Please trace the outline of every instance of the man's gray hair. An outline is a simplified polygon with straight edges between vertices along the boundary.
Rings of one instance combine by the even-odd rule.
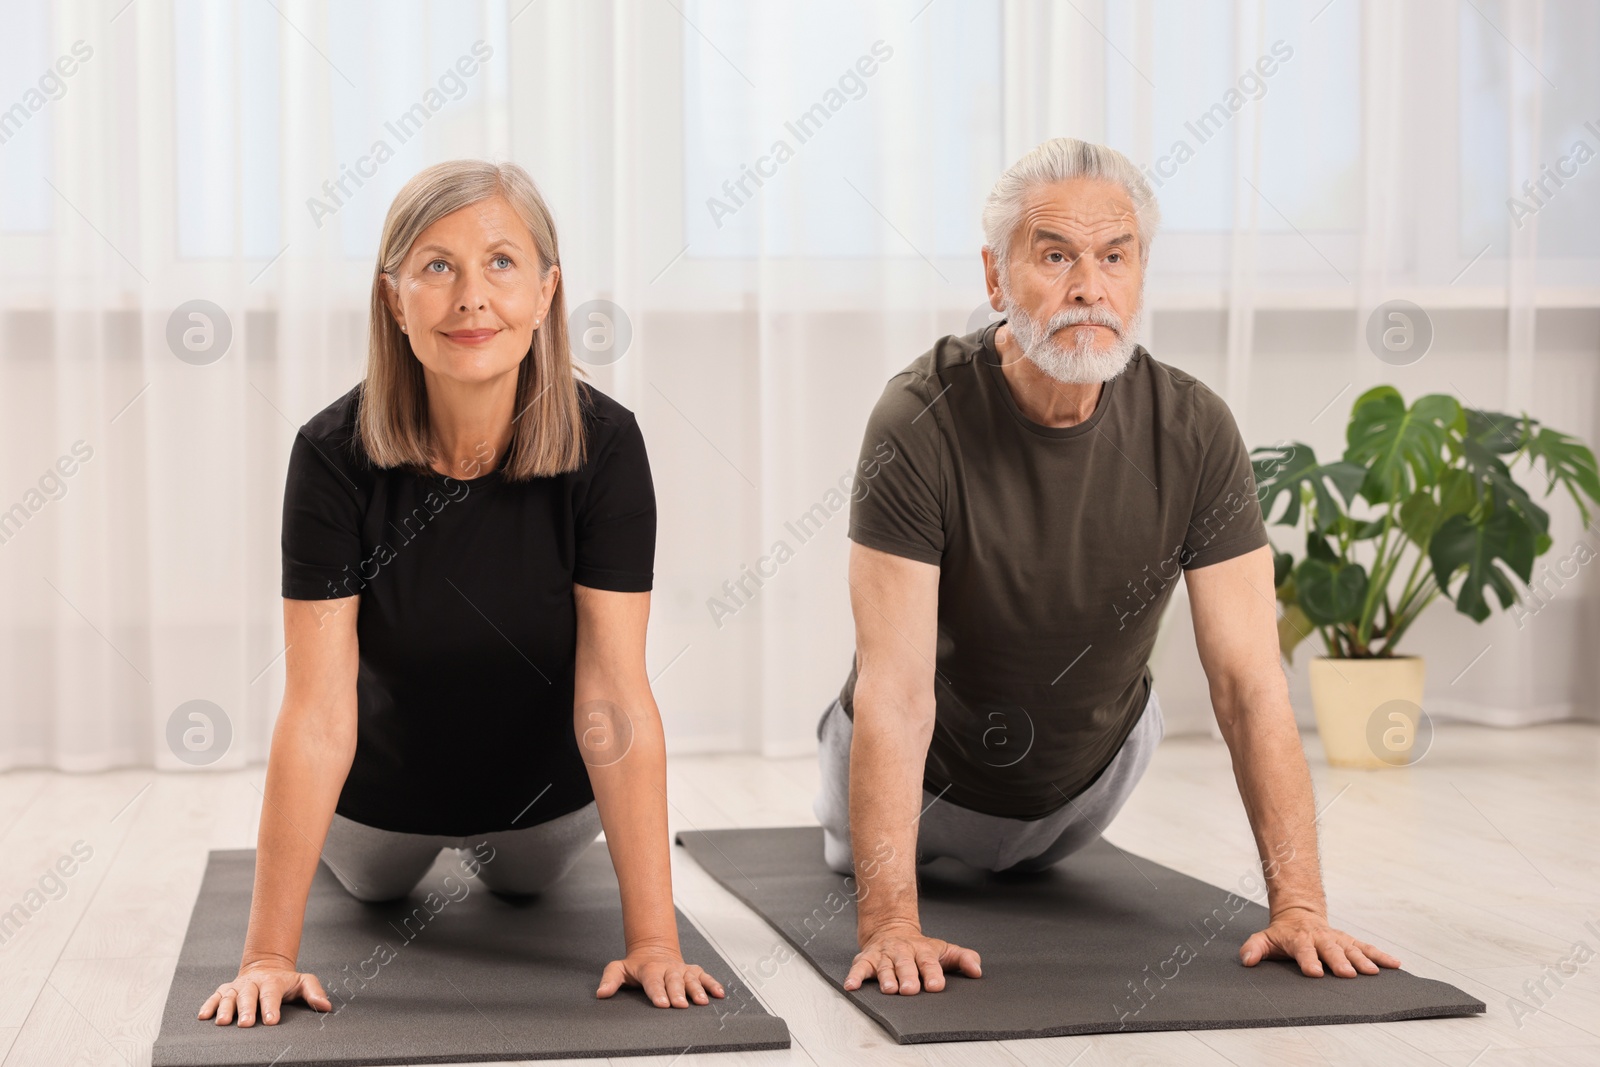
[[[985,241],[1003,274],[1006,267],[1011,243],[1022,217],[1026,196],[1039,186],[1081,178],[1103,179],[1119,185],[1132,201],[1136,218],[1142,266],[1147,265],[1151,244],[1160,224],[1160,211],[1153,192],[1136,165],[1118,151],[1107,146],[1064,137],[1048,140],[1033,148],[999,177],[985,202],[982,217]]]

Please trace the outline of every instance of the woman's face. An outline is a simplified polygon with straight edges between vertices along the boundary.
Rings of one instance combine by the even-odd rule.
[[[430,374],[465,383],[481,383],[515,371],[530,347],[534,330],[545,322],[560,269],[555,266],[541,279],[537,246],[529,230],[503,195],[467,206],[436,221],[419,235],[396,273],[387,275],[386,300],[397,321],[403,326],[418,359]]]

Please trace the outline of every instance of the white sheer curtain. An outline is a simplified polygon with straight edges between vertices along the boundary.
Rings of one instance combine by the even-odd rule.
[[[673,748],[802,753],[850,661],[844,498],[866,415],[886,379],[941,336],[981,320],[978,207],[1002,166],[1049,135],[1111,142],[1156,175],[1167,223],[1151,259],[1147,345],[1224,393],[1252,445],[1298,438],[1331,455],[1351,399],[1378,381],[1541,417],[1592,442],[1599,434],[1600,163],[1589,163],[1517,228],[1505,201],[1582,139],[1599,149],[1600,85],[1586,51],[1600,32],[1592,6],[1556,0],[1044,3],[1027,0],[747,3],[730,0],[512,0],[482,3],[18,2],[0,62],[0,272],[0,758],[0,767],[232,766],[264,757],[283,682],[277,543],[285,458],[296,427],[360,378],[376,232],[395,190],[420,167],[456,155],[516,159],[539,181],[560,225],[569,308],[592,302],[632,330],[627,351],[590,357],[592,380],[637,412],[651,450],[661,516],[649,660]],[[1480,628],[1440,608],[1412,632],[1430,664],[1430,709],[1508,722],[1594,713],[1596,594],[1583,572],[1522,626],[1504,615]],[[1207,706],[1180,593],[1155,663],[1173,727],[1202,729]],[[1395,297],[1421,304],[1434,323],[1434,349],[1410,367],[1380,363],[1361,339],[1368,312]],[[1553,503],[1553,561],[1583,537],[1569,506]],[[1280,42],[1293,53],[1251,83],[1240,79]],[[1216,128],[1203,141],[1185,127],[1210,111]]]

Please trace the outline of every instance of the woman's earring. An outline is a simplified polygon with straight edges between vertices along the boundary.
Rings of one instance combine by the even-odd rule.
[[[402,331],[403,332],[408,332],[407,327],[403,324],[402,323],[400,327]]]

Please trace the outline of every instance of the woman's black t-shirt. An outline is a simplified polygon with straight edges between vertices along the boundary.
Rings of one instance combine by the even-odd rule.
[[[644,442],[632,412],[580,381],[588,457],[579,471],[517,483],[504,480],[499,469],[468,479],[373,468],[355,436],[360,384],[315,416],[298,432],[291,450],[284,505],[282,595],[293,600],[321,600],[359,595],[358,743],[335,811],[353,820],[388,830],[457,836],[524,828],[580,808],[594,798],[574,733],[575,583],[611,591],[648,591],[652,586],[656,519],[654,493]]]

